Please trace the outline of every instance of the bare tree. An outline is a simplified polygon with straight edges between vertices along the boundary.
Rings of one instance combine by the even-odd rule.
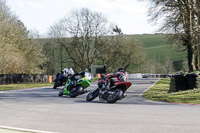
[[[74,9],[67,17],[65,17],[55,24],[50,28],[50,35],[56,44],[64,47],[67,52],[69,58],[68,62],[78,71],[84,68],[88,67],[92,64],[106,64],[109,72],[114,70],[119,67],[123,67],[127,68],[133,64],[138,64],[144,61],[145,56],[142,45],[137,41],[133,37],[123,36],[122,30],[116,26],[115,27],[107,22],[107,20],[101,13],[93,12],[84,8],[79,11]]]
[[[0,1],[0,73],[5,73],[3,74],[12,73],[37,73],[41,72],[41,70],[39,66],[42,62],[41,58],[40,58],[42,55],[41,51],[42,47],[38,42],[35,42],[35,39],[29,36],[30,34],[22,22],[18,19],[16,15],[14,15],[6,5],[5,1],[1,0]]]
[[[199,56],[198,41],[199,35],[197,34],[198,29],[198,20],[197,22],[198,15],[197,11],[199,10],[198,1],[196,0],[147,0],[152,2],[152,5],[150,9],[150,15],[153,21],[159,20],[162,17],[164,22],[162,28],[159,30],[164,31],[168,31],[170,34],[170,39],[174,39],[178,45],[179,44],[181,46],[181,50],[179,46],[179,51],[182,50],[187,50],[188,64],[189,71],[192,72],[199,68]]]
[[[96,12],[92,12],[89,10],[84,8],[79,11],[78,10],[74,10],[66,17],[65,17],[55,24],[50,28],[50,35],[56,43],[64,47],[68,54],[69,58],[68,62],[74,64],[75,69],[79,70],[88,67],[96,61],[96,58],[100,57],[99,56],[99,52],[98,50],[104,47],[104,36],[108,34],[109,30],[108,31],[108,26],[107,19],[100,13]]]
[[[110,71],[112,71],[117,70],[115,69],[119,67],[123,67],[128,71],[132,71],[131,69],[127,69],[131,66],[135,65],[139,65],[143,63],[145,61],[146,57],[146,53],[145,53],[143,45],[137,40],[132,36],[126,36],[119,34],[118,35],[114,35],[108,42],[112,43],[106,46],[109,47],[111,47],[106,50],[108,54],[102,55],[105,57],[100,59],[104,59],[105,65],[106,63]]]

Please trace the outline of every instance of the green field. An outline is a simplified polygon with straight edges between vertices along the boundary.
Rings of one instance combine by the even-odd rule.
[[[176,52],[176,51],[171,49],[170,44],[168,44],[168,40],[166,39],[166,35],[162,34],[156,34],[152,35],[148,34],[149,35],[126,35],[128,36],[132,36],[136,38],[140,42],[144,45],[144,49],[147,55],[147,60],[153,59],[155,61],[159,63],[164,64],[166,63],[166,59],[169,58],[171,59],[171,62],[178,60],[184,60],[184,63],[185,65],[187,60],[186,55],[187,57],[186,52]],[[71,64],[65,63],[61,64],[63,65],[61,67],[60,49],[52,44],[51,43],[49,39],[44,39],[42,40],[45,44],[44,48],[46,49],[47,56],[53,58],[55,58],[51,60],[52,64],[49,66],[53,66],[54,71],[49,73],[54,73],[54,74],[60,71],[65,67],[71,67]],[[129,69],[131,71],[137,72],[138,66],[136,65],[131,65]],[[62,49],[63,60],[64,62],[67,58],[67,54],[63,47]]]
[[[166,40],[166,35],[162,34],[157,34],[153,35],[134,35],[135,38],[139,40],[139,41],[143,43],[144,47],[148,57],[151,59],[155,59],[160,62],[163,63],[167,57],[171,58],[173,60],[171,61],[179,60],[183,59],[182,60],[186,61],[186,52],[176,52],[176,51],[171,49],[170,44],[169,45],[167,38]]]

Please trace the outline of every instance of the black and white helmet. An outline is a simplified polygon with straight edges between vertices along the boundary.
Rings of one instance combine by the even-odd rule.
[[[71,68],[69,68],[68,73],[69,76],[72,76],[74,73],[73,69]]]
[[[66,68],[64,68],[62,72],[63,72],[63,76],[67,77],[68,75],[68,69]]]

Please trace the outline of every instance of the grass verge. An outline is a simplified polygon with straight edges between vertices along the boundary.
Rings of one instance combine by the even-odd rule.
[[[170,86],[170,79],[161,79],[161,80],[156,83],[158,84],[156,84],[146,92],[142,95],[146,98],[155,101],[169,102],[176,103],[183,103],[196,104],[200,104],[200,89],[196,89],[184,91],[168,93]]]
[[[23,89],[30,88],[41,87],[52,86],[52,88],[54,83],[27,83],[25,84],[14,84],[4,85],[0,85],[0,91],[12,90]],[[98,80],[98,78],[94,78],[90,81],[94,82]]]
[[[53,86],[53,83],[28,83],[24,84],[14,84],[4,85],[0,85],[0,91],[11,90],[23,89],[28,88],[42,87],[49,86]]]

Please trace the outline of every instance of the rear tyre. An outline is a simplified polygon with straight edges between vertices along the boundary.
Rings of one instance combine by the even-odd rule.
[[[87,102],[88,101],[92,101],[93,100],[97,97],[99,93],[98,89],[95,89],[91,91],[90,92],[86,97]]]
[[[58,81],[55,81],[53,88],[55,89],[59,86],[60,86],[61,81],[57,80]]]
[[[70,95],[73,99],[74,98],[79,95],[80,95],[83,90],[84,89],[80,86],[78,86],[76,87],[71,89],[71,91]]]
[[[118,100],[120,100],[121,96],[122,98],[123,92],[121,89],[118,88],[112,91],[114,94],[109,94],[109,96],[107,98],[107,102],[110,103],[114,103]]]

